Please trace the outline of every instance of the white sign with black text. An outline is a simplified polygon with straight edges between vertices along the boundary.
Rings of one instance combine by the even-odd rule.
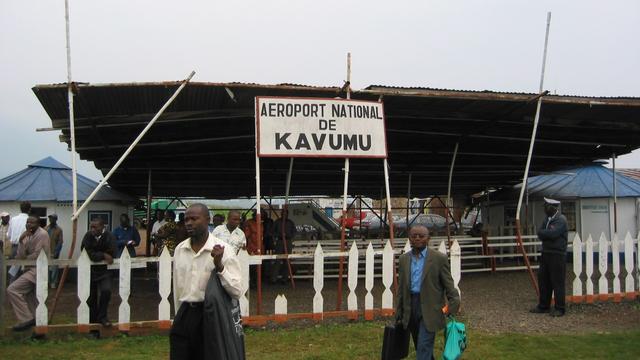
[[[256,97],[256,117],[258,133],[258,157],[314,157],[387,158],[384,111],[382,102],[336,99],[310,98]]]

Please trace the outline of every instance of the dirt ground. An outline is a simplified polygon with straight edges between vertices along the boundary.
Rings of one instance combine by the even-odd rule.
[[[463,274],[460,284],[462,300],[461,317],[469,328],[492,333],[542,333],[546,332],[561,333],[600,332],[640,328],[640,300],[620,303],[605,303],[569,305],[566,316],[559,318],[553,318],[545,314],[531,314],[527,311],[536,305],[536,295],[526,272],[475,273]],[[153,270],[135,269],[133,279],[133,287],[129,300],[132,321],[157,320],[159,300],[156,274]],[[311,312],[314,293],[312,280],[298,280],[294,291],[289,284],[263,284],[263,314],[273,314],[275,296],[279,294],[286,294],[289,313],[304,312]],[[66,285],[58,302],[53,324],[75,323],[78,303],[75,284],[71,282]],[[337,280],[325,280],[323,292],[325,311],[336,310]],[[117,322],[118,306],[120,302],[117,287],[117,277],[114,276],[113,293],[109,313],[111,321]],[[377,280],[372,291],[375,309],[381,306],[382,283]],[[11,326],[16,322],[10,304],[5,304],[5,326]],[[359,309],[364,308],[364,279],[359,279],[357,291]],[[256,314],[256,289],[250,289],[250,314]],[[342,309],[346,310],[347,297],[349,289],[346,280],[343,287]],[[50,290],[48,304],[50,310],[55,290]],[[567,291],[569,294],[572,278],[568,275]]]

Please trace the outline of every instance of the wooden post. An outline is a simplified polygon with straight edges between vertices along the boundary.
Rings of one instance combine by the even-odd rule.
[[[318,242],[314,254],[314,265],[313,284],[315,292],[313,299],[313,316],[314,320],[323,320],[323,300],[322,291],[324,283],[324,254],[322,248]]]
[[[90,315],[90,310],[87,303],[90,293],[90,285],[91,277],[90,272],[91,266],[91,262],[85,249],[84,248],[78,259],[77,266],[78,279],[77,287],[79,303],[77,310],[77,320],[79,332],[85,333],[89,332]]]
[[[131,275],[131,258],[128,249],[125,247],[119,259],[119,294],[121,298],[118,314],[118,330],[122,332],[128,332],[130,329],[130,307],[128,301],[130,295]]]
[[[589,234],[586,243],[585,262],[586,260],[586,277],[587,275],[586,284],[586,303],[593,303],[594,297],[594,284],[592,279],[593,273],[593,261],[594,263],[593,254],[593,240],[591,234]]]
[[[393,248],[390,241],[387,241],[384,248],[383,252],[382,273],[382,281],[385,288],[382,295],[382,309],[383,315],[389,315],[393,313],[393,295],[391,288],[394,282],[394,268],[395,270],[394,257],[395,259]]]
[[[358,316],[357,311],[357,297],[355,292],[357,287],[358,279],[359,252],[355,241],[353,241],[349,252],[348,273],[348,288],[349,286],[348,304],[349,318],[356,321]]]
[[[36,295],[38,302],[35,315],[36,324],[35,333],[39,335],[43,335],[47,333],[48,325],[48,312],[46,304],[46,300],[48,295],[48,280],[49,276],[48,259],[44,250],[41,250],[36,263]]]
[[[620,270],[620,258],[619,243],[618,238],[615,232],[611,241],[612,266],[613,276],[614,274],[613,283],[613,298],[614,302],[621,302],[621,293]]]
[[[582,297],[583,293],[581,276],[583,268],[582,263],[582,243],[579,234],[576,234],[573,241],[573,270],[575,277],[573,281],[573,302],[578,302]]]
[[[599,257],[599,270],[600,276],[598,284],[599,296],[599,301],[606,301],[608,297],[608,280],[606,277],[608,266],[608,247],[607,240],[604,233],[601,233],[598,245]]]
[[[172,259],[169,251],[162,251],[158,261],[159,294],[161,299],[158,305],[158,317],[161,327],[161,328],[169,329],[171,324],[170,319],[170,304],[168,300],[172,287]],[[177,314],[178,308],[178,301],[176,292],[174,290],[174,315]]]
[[[630,233],[628,231],[624,241],[625,261],[625,267],[627,274],[625,280],[625,287],[626,299],[630,300],[634,300],[636,296],[635,292],[634,275],[633,277],[634,265],[634,260],[633,256],[634,252],[633,247],[633,240]]]
[[[373,247],[371,241],[369,241],[366,251],[365,260],[365,287],[366,291],[365,300],[365,312],[364,314],[365,320],[374,320],[373,307],[373,296],[371,292],[373,288],[374,282],[374,254]]]

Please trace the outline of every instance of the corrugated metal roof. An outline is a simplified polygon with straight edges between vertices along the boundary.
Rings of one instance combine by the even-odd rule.
[[[70,168],[51,157],[47,157],[30,165],[25,169],[4,178],[0,180],[0,201],[52,201],[63,202],[72,201],[72,172]],[[127,203],[134,203],[137,199],[106,186],[96,194],[95,201],[119,201]],[[78,201],[84,201],[98,185],[98,183],[79,174],[78,175]]]
[[[459,143],[452,186],[454,194],[469,195],[490,187],[499,188],[514,185],[521,176],[526,159],[536,105],[533,94],[370,87],[350,94],[353,100],[383,100],[384,106],[391,194],[405,194],[410,175],[412,195],[423,197],[446,193],[449,170],[455,144]],[[231,198],[254,195],[255,191],[255,96],[321,97],[325,98],[344,97],[344,89],[336,87],[315,87],[287,84],[273,85],[193,82],[187,85],[108,182],[114,187],[143,197],[146,193],[149,170],[153,173],[153,194],[163,196],[203,196],[213,198]],[[545,96],[530,172],[536,174],[587,164],[596,159],[609,157],[612,152],[621,155],[640,147],[640,99],[619,99],[551,96]],[[76,122],[76,148],[81,158],[94,162],[97,168],[106,174],[139,132],[178,87],[178,81],[161,83],[77,84],[77,95],[74,99]],[[342,159],[296,159],[291,195],[340,194],[343,188]],[[33,91],[52,120],[52,128],[63,131],[60,140],[69,144],[69,128],[66,84],[35,86]],[[353,160],[350,165],[349,193],[377,197],[384,180],[380,166],[372,160]],[[289,163],[288,159],[266,158],[261,161],[263,194],[284,195],[284,181]]]
[[[530,197],[538,198],[543,196],[562,199],[577,198],[606,198],[614,196],[613,185],[613,170],[602,166],[596,165],[586,167],[571,169],[547,175],[543,175],[532,177],[528,180],[528,189]],[[616,175],[616,193],[617,197],[640,197],[640,181],[620,174]]]
[[[629,168],[625,169],[616,169],[617,172],[625,176],[633,179],[640,180],[640,169],[638,168]]]

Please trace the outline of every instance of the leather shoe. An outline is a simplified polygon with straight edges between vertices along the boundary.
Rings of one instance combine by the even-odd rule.
[[[34,319],[21,323],[17,324],[11,328],[14,331],[20,332],[18,331],[23,331],[27,330],[32,327],[35,326],[35,319]]]
[[[550,312],[550,316],[555,317],[561,317],[565,315],[565,312],[561,310],[557,309],[555,309]]]
[[[103,327],[107,327],[107,328],[112,326],[112,324],[108,319],[104,319],[99,323],[101,323]]]
[[[529,310],[530,313],[549,313],[549,309],[544,309],[537,306]]]

